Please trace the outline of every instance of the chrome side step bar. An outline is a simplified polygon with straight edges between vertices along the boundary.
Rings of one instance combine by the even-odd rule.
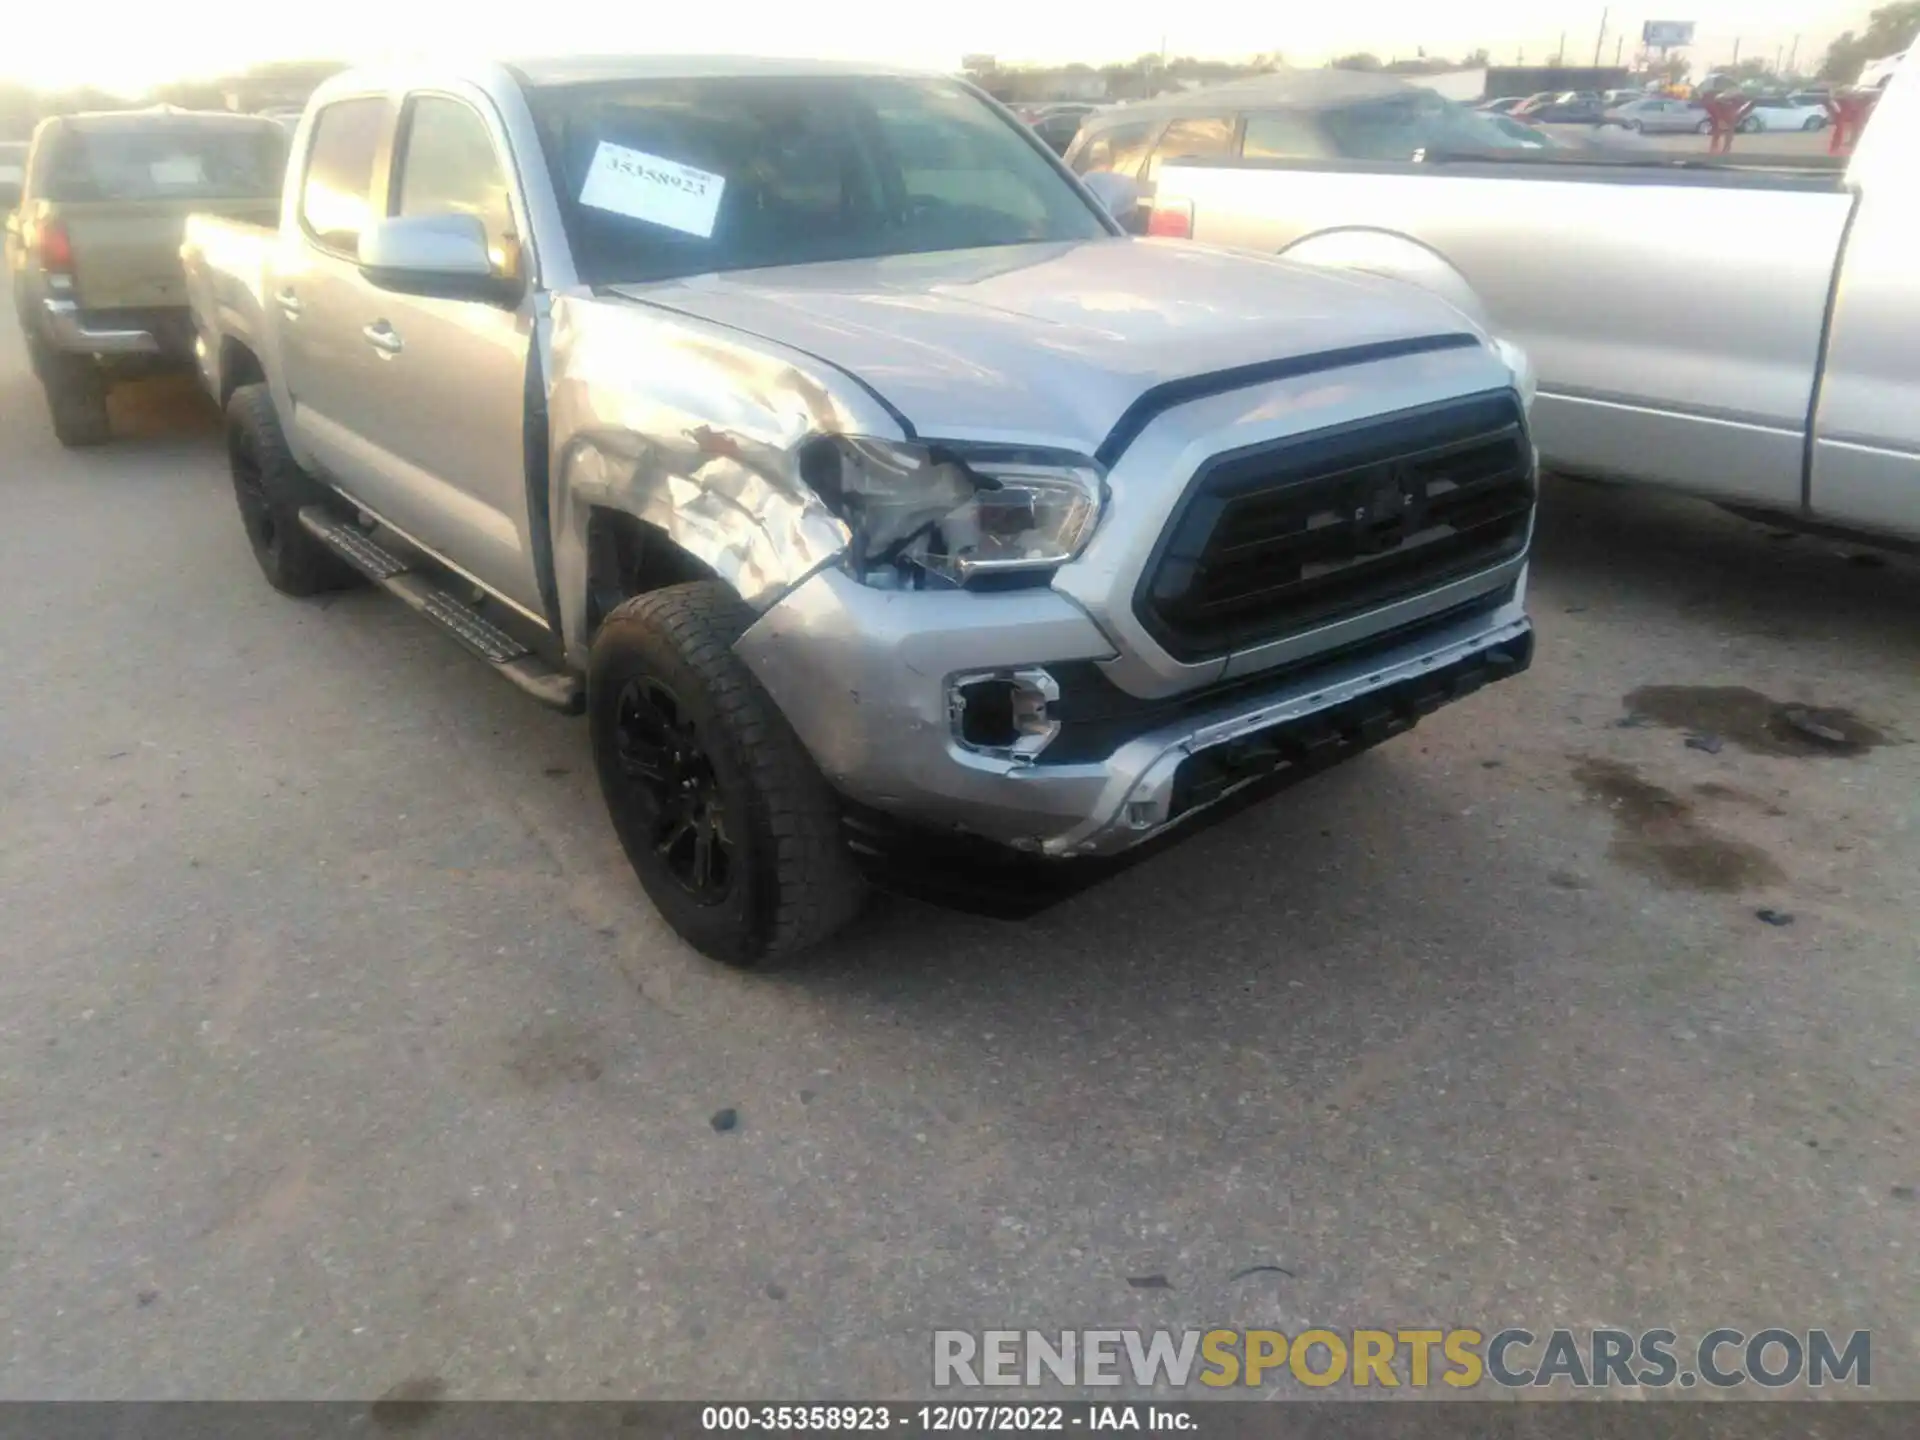
[[[302,507],[299,517],[303,527],[359,572],[447,632],[502,676],[541,703],[566,713],[579,713],[584,707],[584,686],[579,679],[553,667],[518,639],[411,567],[410,562],[321,506]]]

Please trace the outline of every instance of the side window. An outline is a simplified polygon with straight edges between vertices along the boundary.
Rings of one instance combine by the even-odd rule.
[[[1246,119],[1243,146],[1243,157],[1250,159],[1328,159],[1328,150],[1311,115],[1302,111],[1283,110],[1249,114]]]
[[[1081,175],[1099,171],[1111,171],[1137,179],[1141,163],[1151,146],[1155,131],[1155,122],[1137,121],[1112,126],[1084,138],[1077,146],[1072,168]]]
[[[507,271],[512,263],[515,244],[513,219],[507,179],[484,120],[468,104],[442,96],[424,95],[412,99],[398,158],[394,213],[403,216],[462,214],[478,217],[486,228],[489,252],[497,269]]]
[[[377,97],[339,101],[324,108],[315,118],[302,191],[301,220],[311,235],[326,247],[353,255],[360,234],[374,214],[370,193],[375,165],[388,114],[387,102]]]
[[[1209,159],[1230,157],[1233,145],[1235,122],[1231,117],[1182,117],[1171,122],[1156,148],[1148,173],[1148,180],[1154,179],[1161,164],[1184,159]]]

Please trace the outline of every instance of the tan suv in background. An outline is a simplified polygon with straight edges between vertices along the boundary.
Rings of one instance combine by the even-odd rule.
[[[193,363],[193,337],[179,252],[185,217],[196,210],[270,223],[275,217],[287,146],[286,129],[269,118],[162,108],[53,117],[38,125],[27,157],[20,201],[6,221],[6,252],[20,324],[59,439],[68,446],[99,444],[110,436],[106,397],[113,382]]]

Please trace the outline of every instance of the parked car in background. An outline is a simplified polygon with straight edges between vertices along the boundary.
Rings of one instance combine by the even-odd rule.
[[[1740,123],[1739,130],[1750,133],[1769,131],[1817,131],[1825,128],[1830,120],[1824,105],[1800,103],[1791,97],[1756,97],[1752,108]]]
[[[1564,92],[1552,99],[1536,105],[1530,104],[1514,112],[1514,118],[1521,119],[1530,124],[1599,124],[1604,117],[1606,106],[1596,92]]]
[[[1503,97],[1483,101],[1474,108],[1490,113],[1505,115],[1511,114],[1515,108],[1524,104],[1526,97]]]
[[[297,596],[365,578],[386,587],[549,705],[583,709],[612,825],[663,919],[705,954],[751,966],[798,953],[853,917],[868,873],[1018,901],[1070,874],[1403,730],[1434,705],[1526,668],[1532,642],[1522,596],[1535,493],[1525,362],[1430,293],[1239,254],[1134,242],[1055,158],[973,87],[940,77],[795,61],[600,57],[343,74],[319,89],[299,133],[277,230],[203,213],[188,222],[185,249],[207,388],[224,403],[239,516],[267,582]]]
[[[1601,123],[1648,134],[1691,132],[1708,133],[1712,124],[1700,106],[1695,102],[1650,96],[1610,108],[1604,112]]]
[[[261,117],[160,108],[72,115],[43,120],[36,129],[26,164],[21,201],[6,223],[6,250],[15,306],[34,370],[44,388],[56,435],[64,445],[95,445],[109,439],[107,392],[116,381],[193,362],[193,334],[179,252],[187,213],[212,211],[242,219],[266,219],[275,212],[287,150],[283,127]]]
[[[1233,152],[1161,167],[1154,228],[1186,230],[1202,241],[1403,279],[1432,288],[1532,355],[1540,372],[1535,432],[1546,463],[1560,470],[1673,487],[1792,523],[1920,540],[1920,293],[1912,259],[1920,250],[1920,215],[1911,204],[1913,155],[1920,146],[1920,86],[1905,72],[1888,87],[1844,171],[1668,155],[1638,148],[1450,154],[1451,129],[1437,122],[1419,161],[1334,160],[1319,150]],[[1325,114],[1291,133],[1325,134],[1334,126]]]

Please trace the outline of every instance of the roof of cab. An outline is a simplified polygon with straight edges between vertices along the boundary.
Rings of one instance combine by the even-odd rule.
[[[267,128],[276,124],[267,116],[224,111],[196,110],[164,105],[138,109],[80,112],[50,118],[85,132],[100,132],[141,129],[159,124],[200,127]]]
[[[929,72],[873,63],[747,56],[587,55],[518,58],[504,62],[525,84],[538,87],[651,79],[777,77],[820,77],[927,76]]]

